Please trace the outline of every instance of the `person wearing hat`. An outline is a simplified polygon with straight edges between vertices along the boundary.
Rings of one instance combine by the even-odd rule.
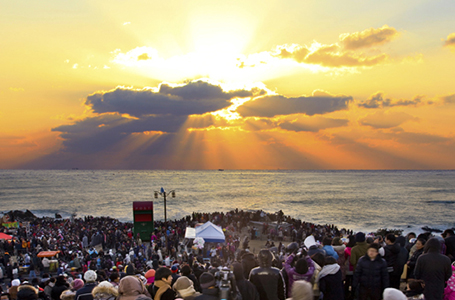
[[[351,254],[350,261],[355,271],[357,263],[362,256],[366,255],[367,251],[367,250],[369,246],[366,241],[365,234],[362,232],[358,232],[355,236],[356,244],[351,250]]]
[[[404,293],[398,289],[392,288],[386,288],[383,293],[383,299],[386,300],[406,300],[408,299]]]
[[[77,291],[75,296],[75,300],[93,300],[92,292],[93,290],[97,285],[96,281],[97,277],[97,273],[92,270],[87,270],[84,275],[85,285]]]
[[[173,286],[174,291],[177,293],[177,297],[179,297],[185,300],[193,300],[197,297],[201,295],[198,291],[197,293],[194,287],[193,283],[189,278],[185,276],[182,276],[178,278]]]
[[[95,300],[115,300],[118,296],[119,295],[118,291],[112,284],[107,281],[103,281],[97,286],[92,290],[92,295]]]
[[[83,280],[79,279],[75,279],[71,284],[70,286],[72,291],[75,292],[82,288],[84,285],[84,284]]]
[[[160,267],[155,274],[155,281],[152,289],[153,293],[152,295],[154,300],[174,300],[176,295],[174,291],[171,287],[172,279],[172,273],[170,269],[166,267]]]
[[[382,292],[389,286],[389,276],[386,262],[379,254],[379,246],[377,243],[373,243],[367,247],[367,254],[360,258],[356,266],[353,281],[353,286],[354,290],[358,289],[359,300],[365,300],[369,298],[371,300],[377,300],[381,299]]]
[[[269,300],[274,300],[278,299],[283,300],[286,298],[285,291],[285,286],[283,278],[281,273],[279,269],[272,267],[272,253],[268,250],[261,250],[258,255],[259,267],[252,269],[249,276],[249,280],[255,285],[260,295],[260,299]]]
[[[202,273],[199,279],[200,284],[202,289],[202,294],[195,298],[195,300],[218,300],[219,298],[219,290],[216,286],[215,276],[208,272],[203,272],[205,273]]]
[[[9,298],[12,300],[16,300],[17,298],[17,296],[18,288],[21,283],[19,279],[15,279],[11,281],[11,286],[8,290],[8,292],[10,296]]]
[[[414,273],[416,279],[422,279],[425,283],[424,296],[426,300],[438,300],[443,298],[445,284],[452,274],[451,261],[448,257],[440,253],[441,249],[441,245],[438,239],[434,238],[430,238],[426,243],[424,247],[424,253],[417,260]]]
[[[171,286],[175,285],[174,284],[180,276],[178,273],[179,269],[180,268],[176,265],[174,265],[171,267],[172,277],[172,281]]]
[[[38,299],[38,290],[34,287],[30,285],[26,284],[18,287],[17,298],[17,300],[34,300]]]

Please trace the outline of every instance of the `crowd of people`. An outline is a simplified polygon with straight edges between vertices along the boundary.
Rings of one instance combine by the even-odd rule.
[[[286,216],[282,211],[272,214],[261,211],[251,212],[237,209],[226,213],[196,213],[178,220],[166,222],[155,222],[155,229],[146,242],[133,233],[133,224],[106,217],[90,217],[64,219],[38,218],[17,229],[12,240],[0,240],[0,280],[3,299],[18,300],[148,300],[172,300],[177,299],[192,300],[233,299],[241,300],[372,299],[426,299],[455,300],[455,278],[452,274],[455,257],[455,234],[451,228],[436,236],[428,232],[418,235],[410,233],[405,236],[389,233],[384,236],[340,229],[333,225],[317,225]],[[193,246],[184,237],[186,227],[209,221],[223,228],[226,243],[205,243],[203,250]],[[257,254],[248,245],[261,236],[264,242]],[[40,251],[59,251],[57,258],[39,257]]]

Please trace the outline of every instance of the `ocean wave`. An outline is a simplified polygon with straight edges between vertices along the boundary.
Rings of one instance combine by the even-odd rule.
[[[426,201],[426,203],[431,204],[455,204],[455,200],[428,200],[430,201]]]

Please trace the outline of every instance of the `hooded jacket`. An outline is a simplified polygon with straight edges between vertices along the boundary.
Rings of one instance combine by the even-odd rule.
[[[439,242],[436,238],[431,238],[425,243],[424,252],[417,260],[415,271],[415,278],[424,280],[425,284],[424,295],[426,300],[441,300],[443,296],[445,282],[452,276],[451,260],[448,257],[440,253],[441,246]]]
[[[308,271],[304,274],[299,274],[294,267],[291,266],[291,264],[294,259],[295,256],[296,255],[292,254],[286,259],[284,267],[286,271],[288,278],[288,287],[287,296],[291,298],[292,292],[292,287],[294,282],[298,280],[304,280],[308,282],[310,282],[313,275],[315,271],[315,267],[313,262],[309,256],[305,258],[307,262],[308,267]]]
[[[133,276],[127,276],[123,278],[120,281],[118,289],[119,295],[118,300],[136,300],[139,296],[144,295],[145,295],[150,298],[152,297],[150,295],[143,284],[137,277]]]

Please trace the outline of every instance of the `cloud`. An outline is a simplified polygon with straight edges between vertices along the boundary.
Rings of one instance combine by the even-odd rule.
[[[317,132],[324,129],[339,127],[346,126],[350,120],[345,119],[341,119],[327,118],[316,116],[317,117],[304,118],[300,118],[295,121],[287,121],[280,124],[279,125],[280,128],[290,131],[301,132],[301,131],[312,132]]]
[[[388,55],[383,53],[375,56],[367,56],[362,53],[358,53],[351,51],[347,51],[337,44],[325,45],[317,43],[313,43],[311,47],[295,45],[290,46],[286,45],[278,46],[274,55],[274,56],[286,59],[293,59],[300,63],[320,65],[326,67],[334,67],[338,68],[343,67],[359,67],[364,66],[368,67],[380,64],[384,62],[388,59]]]
[[[421,103],[422,103],[422,96],[416,96],[411,100],[402,100],[404,99],[395,100],[388,98],[384,98],[384,93],[380,92],[374,94],[368,99],[367,100],[357,104],[359,105],[357,106],[370,109],[377,108],[382,108],[398,106],[416,106]]]
[[[95,93],[87,97],[85,103],[96,115],[77,120],[70,124],[59,126],[51,130],[55,132],[60,132],[60,136],[63,140],[64,151],[78,153],[95,153],[101,151],[107,151],[111,148],[129,139],[135,134],[173,134],[179,132],[188,120],[188,127],[199,128],[213,124],[213,118],[204,114],[230,107],[233,99],[262,95],[267,92],[257,87],[234,89],[221,88],[221,85],[202,80],[197,80],[178,85],[172,85],[168,83],[162,83],[156,88],[135,89],[131,88],[117,88],[113,90]]]
[[[280,115],[285,115],[302,113],[311,116],[317,114],[322,114],[347,109],[349,103],[354,98],[344,95],[336,96],[320,93],[316,93],[312,95],[314,96],[288,97],[280,95],[270,95],[259,97],[254,100],[245,102],[237,108],[237,112],[244,117],[272,117]]]
[[[122,114],[129,114],[130,116],[139,117],[146,115],[164,115],[169,114],[173,115],[186,116],[194,114],[202,114],[219,110],[227,107],[231,105],[231,99],[238,97],[248,97],[253,95],[253,91],[244,90],[224,91],[221,86],[212,84],[204,81],[194,81],[183,85],[177,86],[172,86],[168,84],[161,84],[157,91],[150,88],[139,90],[128,88],[119,88],[106,92],[98,92],[87,97],[85,104],[92,108],[95,113],[109,113],[116,112]]]
[[[448,35],[446,40],[444,42],[444,46],[449,48],[453,51],[455,51],[455,32]]]
[[[377,112],[377,113],[369,115],[364,118],[360,120],[360,124],[372,127],[378,129],[391,128],[396,127],[408,121],[418,121],[419,119],[408,114],[403,112],[392,112],[388,113],[382,112]]]
[[[395,28],[385,25],[381,27],[376,29],[374,28],[370,28],[360,32],[350,33],[344,33],[339,36],[340,41],[344,48],[350,50],[355,50],[361,48],[366,48],[374,46],[383,44],[389,42],[398,36],[399,32]]]
[[[450,94],[452,95],[449,95],[441,97],[442,101],[443,99],[444,104],[455,104],[455,94]]]

